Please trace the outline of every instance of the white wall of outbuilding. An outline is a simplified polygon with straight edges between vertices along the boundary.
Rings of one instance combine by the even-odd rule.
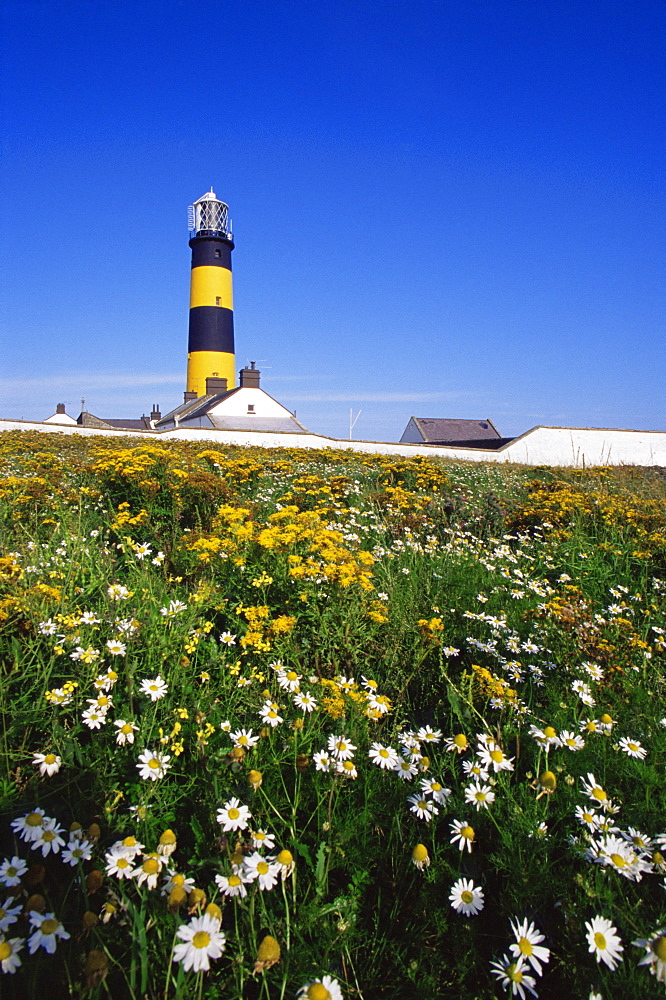
[[[499,450],[337,439],[315,434],[287,434],[256,431],[239,431],[191,428],[180,428],[168,431],[135,431],[64,426],[50,423],[0,419],[0,433],[11,431],[39,431],[45,433],[79,434],[85,437],[94,436],[159,440],[181,440],[253,447],[278,448],[346,449],[362,453],[402,456],[427,455],[474,461],[573,467],[579,468],[600,465],[666,466],[666,432],[592,428],[534,427]]]

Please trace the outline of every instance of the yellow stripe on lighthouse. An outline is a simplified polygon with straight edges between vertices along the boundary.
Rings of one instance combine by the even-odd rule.
[[[215,266],[199,266],[193,268],[191,272],[190,303],[190,308],[195,308],[201,306],[215,306],[233,309],[232,273],[228,268]]]

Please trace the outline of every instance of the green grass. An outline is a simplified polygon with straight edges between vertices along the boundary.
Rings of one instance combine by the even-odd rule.
[[[18,856],[32,867],[0,900],[22,910],[4,938],[30,938],[30,909],[53,913],[69,934],[52,955],[22,947],[18,971],[1,976],[3,996],[175,998],[283,998],[327,974],[337,980],[345,997],[402,999],[418,995],[486,1000],[506,994],[491,968],[515,940],[510,922],[533,922],[551,953],[534,987],[539,996],[658,997],[665,991],[631,942],[666,928],[660,835],[666,841],[664,781],[665,497],[664,480],[650,470],[569,471],[474,465],[230,448],[216,454],[191,444],[155,447],[10,433],[0,440],[0,859]],[[254,851],[248,832],[259,828],[275,839],[265,858],[289,850],[296,866],[266,892],[247,882],[245,898],[225,898],[215,880]],[[187,972],[172,958],[178,932],[212,903],[221,907],[225,950],[206,973]],[[89,858],[73,866],[24,842],[10,824],[39,807],[58,824],[66,847],[71,822],[92,831]],[[178,840],[154,887],[107,874],[108,852],[123,837],[134,836],[145,848],[133,864],[140,868],[168,828]],[[592,860],[605,843],[576,819],[576,808],[593,809],[620,838],[638,830],[649,844],[623,867]],[[482,780],[495,797],[487,810],[465,800],[472,781],[461,766],[484,748],[478,737],[494,741],[513,765]],[[407,735],[425,727],[441,731],[441,742],[420,741],[410,782],[376,766],[368,755],[373,741],[408,753]],[[611,921],[625,946],[615,972],[589,954],[585,923],[598,915]],[[352,741],[355,777],[316,768],[316,758],[333,735]],[[427,823],[406,801],[425,779],[437,779],[450,793]],[[448,896],[458,878],[470,879],[484,891],[484,909],[469,918],[453,910]],[[543,748],[529,727],[578,734],[586,720],[598,720],[581,749]],[[117,674],[105,694],[113,700],[99,728],[90,729],[83,716],[109,668]],[[252,813],[247,829],[225,831],[215,816],[234,797]],[[288,670],[317,701],[316,711],[306,714],[279,682]],[[137,766],[142,750],[170,756],[164,776],[144,781]],[[165,893],[168,868],[203,892],[181,902]],[[280,943],[280,961],[255,972],[258,948],[268,934]],[[591,773],[618,809],[607,814],[583,789]],[[471,853],[450,842],[455,819],[475,828]],[[387,714],[370,713],[364,677],[391,701]],[[235,752],[229,732],[246,728],[260,739],[247,753]],[[58,773],[41,776],[32,759],[35,752],[61,757]],[[165,696],[152,702],[140,684],[160,676],[168,686]],[[135,743],[117,744],[115,719],[136,724]],[[284,721],[272,729],[258,714],[268,699]],[[426,845],[431,863],[420,871],[411,860],[416,843]],[[622,752],[620,738],[641,742],[644,760]],[[469,750],[451,753],[443,740],[464,733]],[[555,774],[556,789],[546,795],[538,777],[546,770]],[[73,684],[64,704],[51,692]],[[597,723],[607,712],[614,722],[607,733]]]

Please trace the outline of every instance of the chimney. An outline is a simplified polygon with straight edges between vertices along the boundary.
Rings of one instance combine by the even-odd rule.
[[[184,391],[184,403],[187,403],[197,398],[197,393],[194,391]]]
[[[222,377],[214,376],[210,376],[206,378],[206,395],[215,395],[227,392],[227,379]]]
[[[246,367],[240,370],[240,388],[260,388],[260,372],[255,367],[255,363],[254,361],[250,363],[250,368]]]
[[[59,414],[65,414],[66,410],[65,405],[64,403],[58,403],[56,407],[56,413]]]
[[[159,404],[153,404],[153,407],[151,413],[150,419],[153,421],[157,421],[161,419],[161,412],[159,408]]]

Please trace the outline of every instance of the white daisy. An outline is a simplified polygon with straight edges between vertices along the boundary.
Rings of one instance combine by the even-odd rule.
[[[416,762],[411,759],[405,759],[402,757],[398,757],[397,763],[395,764],[393,769],[402,780],[411,780],[418,772],[418,767]]]
[[[178,928],[177,935],[181,942],[175,946],[173,953],[173,961],[182,963],[183,968],[186,972],[192,970],[197,973],[210,970],[210,959],[219,959],[225,950],[226,936],[219,928],[219,922],[207,914],[198,917],[194,917],[191,922]]]
[[[464,878],[460,878],[453,884],[449,897],[451,905],[456,911],[461,913],[465,916],[475,916],[483,909],[484,903],[484,894],[481,888],[474,886],[473,881]]]
[[[259,713],[261,719],[265,725],[268,725],[274,728],[285,720],[278,714],[278,707],[276,703],[268,701],[263,706]]]
[[[501,984],[514,996],[519,996],[522,1000],[526,1000],[526,989],[536,998],[537,994],[533,987],[536,985],[536,980],[527,973],[525,962],[522,956],[515,961],[511,961],[511,956],[505,954],[500,960],[491,962],[491,973],[501,980]]]
[[[307,692],[300,692],[295,695],[293,700],[296,707],[307,713],[311,713],[317,706],[316,700]]]
[[[490,739],[485,745],[480,743],[478,749],[478,755],[482,764],[489,768],[492,766],[495,773],[504,770],[514,770],[513,758],[508,758],[497,744]]]
[[[127,646],[125,644],[116,639],[112,639],[107,641],[106,645],[108,653],[115,656],[125,655]]]
[[[476,758],[470,761],[463,761],[462,766],[463,770],[466,775],[481,781],[487,781],[489,777],[488,769],[483,766],[479,760]]]
[[[601,807],[605,811],[610,811],[612,808],[612,803],[604,789],[598,783],[593,773],[587,773],[587,780],[580,778],[584,790],[588,797]]]
[[[620,739],[618,744],[620,749],[629,756],[642,760],[647,756],[647,750],[638,741],[625,737]]]
[[[552,726],[547,726],[542,729],[534,725],[530,725],[528,732],[543,748],[547,752],[553,747],[559,747],[561,744],[560,739]]]
[[[321,751],[314,754],[312,759],[315,765],[315,769],[319,771],[328,771],[332,769],[333,765],[333,760],[325,751]]]
[[[223,807],[217,810],[217,822],[221,825],[224,832],[227,832],[246,829],[252,816],[248,806],[241,804],[237,798],[232,797]]]
[[[581,736],[565,730],[560,734],[560,738],[562,746],[567,748],[572,751],[577,751],[584,748],[585,743]]]
[[[9,896],[0,907],[0,933],[4,934],[13,923],[17,922],[19,916],[23,908],[21,902],[16,906],[10,906],[14,899],[14,897]]]
[[[21,960],[17,954],[23,947],[25,943],[24,939],[18,938],[8,939],[0,938],[0,967],[3,973],[14,974],[21,965]]]
[[[168,691],[168,686],[159,674],[155,679],[145,679],[141,681],[140,688],[141,693],[148,695],[153,702],[164,698]]]
[[[160,609],[160,613],[163,617],[171,619],[183,611],[187,609],[187,604],[177,600],[171,600],[168,607],[164,607]]]
[[[33,756],[33,764],[39,767],[40,774],[50,776],[54,775],[59,771],[61,764],[61,757],[52,753],[45,754],[35,753]]]
[[[111,849],[105,856],[106,868],[106,874],[115,876],[119,879],[129,879],[133,877],[134,871],[134,859],[121,851]]]
[[[161,895],[168,896],[174,888],[179,887],[189,894],[195,887],[195,879],[184,876],[170,868],[163,876],[164,881],[161,891]]]
[[[527,918],[520,924],[511,920],[511,926],[516,938],[516,942],[511,944],[509,949],[514,958],[523,957],[528,964],[533,968],[537,975],[541,976],[543,972],[541,963],[548,963],[550,955],[550,950],[540,944],[545,940],[544,934],[540,934],[533,923],[528,923]]]
[[[474,783],[465,789],[465,802],[474,805],[478,811],[483,808],[488,808],[488,805],[493,803],[495,799],[495,794],[492,790],[490,785],[482,785],[478,783]]]
[[[620,835],[640,853],[644,853],[648,854],[652,852],[654,848],[654,844],[650,838],[639,830],[630,826],[626,832],[620,831]]]
[[[310,998],[318,998],[318,1000],[343,1000],[343,995],[339,985],[338,981],[327,975],[325,975],[318,979],[308,981],[299,991],[297,995],[298,1000],[310,1000]]]
[[[261,830],[256,831],[250,831],[249,835],[255,849],[261,849],[270,850],[274,848],[275,844],[275,837],[273,835]]]
[[[458,849],[462,852],[466,847],[470,854],[475,837],[475,830],[465,821],[454,820],[450,825],[452,836],[450,840],[450,844],[458,843]]]
[[[111,852],[118,853],[122,853],[132,860],[140,854],[144,849],[144,845],[138,841],[134,836],[130,835],[114,843],[110,848]]]
[[[616,929],[610,921],[601,916],[597,916],[585,923],[589,952],[595,956],[598,963],[603,962],[613,971],[622,960],[623,945]]]
[[[140,777],[144,780],[150,780],[155,781],[164,777],[171,766],[169,762],[171,758],[169,755],[162,754],[156,751],[144,750],[139,756],[139,762],[135,765],[139,769]]]
[[[637,940],[631,943],[636,947],[644,948],[647,954],[639,961],[638,965],[649,965],[651,974],[654,975],[659,982],[666,982],[666,929],[660,929],[649,938]]]
[[[302,676],[291,670],[284,670],[284,669],[277,672],[277,677],[278,685],[283,689],[291,693],[299,692],[299,684]]]
[[[398,762],[398,754],[393,748],[385,746],[377,742],[373,742],[369,751],[368,755],[371,761],[382,769],[392,770]]]
[[[117,728],[116,739],[116,744],[123,745],[127,743],[133,744],[135,738],[134,734],[137,732],[139,727],[135,724],[122,719],[114,720],[114,724]]]
[[[350,742],[345,735],[337,736],[333,735],[328,738],[328,751],[338,760],[348,760],[352,758],[353,754],[357,747]]]
[[[50,954],[55,953],[58,939],[65,940],[70,938],[70,934],[66,931],[60,921],[56,918],[54,912],[42,914],[32,910],[29,916],[31,926],[35,929],[27,941],[30,954],[34,954],[39,947],[43,947],[46,952]]]
[[[137,884],[141,885],[145,883],[148,889],[152,890],[156,888],[164,863],[164,859],[157,853],[145,854],[142,864],[135,867],[132,873],[132,877],[136,879]]]
[[[26,862],[20,858],[15,856],[10,859],[5,859],[0,866],[0,884],[7,888],[11,888],[20,885],[21,879],[28,869]]]
[[[100,729],[106,722],[106,712],[96,707],[91,707],[82,712],[82,720],[86,726],[92,730]]]
[[[466,751],[469,747],[467,736],[461,733],[451,737],[445,738],[444,743],[445,750],[448,752],[455,752],[459,754]]]
[[[426,743],[438,744],[442,738],[442,732],[439,730],[434,730],[428,725],[419,729],[416,734],[417,739]]]
[[[64,831],[57,823],[55,819],[47,821],[39,832],[39,836],[30,843],[31,850],[41,850],[43,858],[50,853],[56,854],[60,852],[60,848],[65,846],[65,841],[61,835]]]
[[[244,859],[244,874],[249,882],[257,880],[260,890],[270,890],[277,884],[280,874],[281,866],[270,858],[266,858],[257,852],[255,852]]]
[[[432,801],[416,794],[407,797],[407,801],[411,804],[410,809],[418,818],[429,822],[434,815],[438,815],[439,811]]]
[[[247,730],[243,728],[234,732],[230,732],[230,737],[235,746],[246,750],[255,746],[259,741],[260,736],[254,736],[251,729]]]
[[[434,801],[439,804],[445,803],[452,793],[451,790],[442,785],[437,779],[431,778],[426,778],[421,781],[420,786],[425,796],[431,795]]]
[[[64,863],[74,867],[80,862],[91,860],[93,845],[87,840],[82,840],[75,838],[69,841],[66,849],[61,853],[61,858]]]
[[[232,897],[237,896],[243,899],[247,894],[247,889],[242,877],[235,873],[229,876],[215,875],[215,881],[218,887],[225,896]]]

